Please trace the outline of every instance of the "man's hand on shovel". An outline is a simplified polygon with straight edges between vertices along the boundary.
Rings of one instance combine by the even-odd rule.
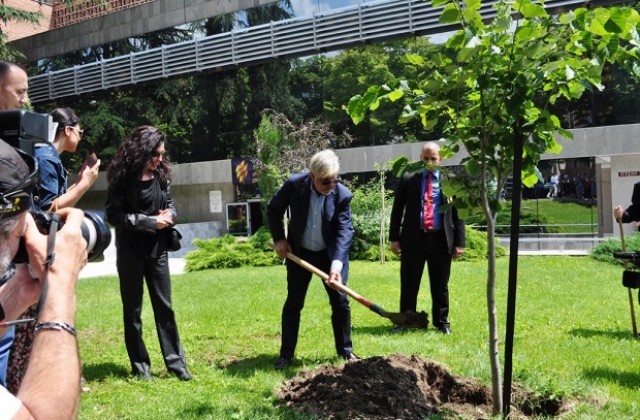
[[[272,247],[280,258],[284,259],[287,257],[287,253],[289,253],[292,251],[290,246],[287,240],[286,239],[282,239],[272,244]]]
[[[325,284],[330,287],[334,288],[331,283],[335,283],[342,284],[341,277],[341,275],[339,271],[330,271],[329,276],[329,278],[325,280]]]

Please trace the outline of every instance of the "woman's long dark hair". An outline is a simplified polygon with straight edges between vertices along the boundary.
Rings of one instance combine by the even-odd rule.
[[[107,176],[108,182],[116,185],[125,182],[138,178],[142,173],[145,167],[153,157],[154,152],[161,144],[165,142],[165,136],[158,128],[148,125],[144,125],[136,128],[127,136],[119,148],[114,158],[110,163],[107,170]],[[168,182],[171,177],[171,164],[166,154],[156,169],[156,174],[162,182]]]
[[[80,121],[77,115],[69,108],[55,108],[50,114],[52,118],[53,122],[58,123],[57,133],[63,130],[66,126],[73,127],[79,124]]]

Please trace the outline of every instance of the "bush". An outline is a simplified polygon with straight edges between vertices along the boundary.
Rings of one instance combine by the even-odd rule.
[[[257,233],[248,240],[242,241],[231,235],[226,235],[220,238],[202,239],[197,239],[193,242],[199,249],[188,253],[185,258],[186,264],[184,269],[188,272],[216,268],[235,268],[245,266],[266,266],[275,265],[281,262],[277,256],[267,244],[270,240],[270,236],[266,230],[267,238],[261,228]]]
[[[463,261],[475,261],[487,259],[487,254],[488,252],[486,232],[480,231],[476,229],[472,226],[466,225],[465,229],[466,235],[466,245],[464,255],[458,260]],[[496,240],[496,257],[502,257],[506,255],[506,248],[500,246],[497,237]]]
[[[627,260],[621,259],[613,257],[613,252],[622,251],[622,247],[621,240],[617,238],[611,238],[606,241],[600,243],[591,250],[590,255],[593,259],[604,262],[621,266],[626,266],[632,264]],[[626,250],[630,252],[640,250],[640,233],[637,233],[631,236],[625,236]]]

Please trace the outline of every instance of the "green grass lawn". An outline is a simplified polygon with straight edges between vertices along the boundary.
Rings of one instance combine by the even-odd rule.
[[[300,419],[304,417],[274,404],[273,390],[302,369],[329,363],[343,364],[334,353],[328,301],[319,279],[315,279],[308,293],[294,367],[280,373],[271,368],[279,349],[280,313],[286,294],[285,267],[269,267],[202,271],[173,277],[173,298],[182,340],[194,380],[186,383],[167,375],[161,358],[150,304],[146,296],[143,311],[144,335],[152,360],[153,381],[145,382],[131,378],[123,338],[118,282],[115,277],[81,280],[78,286],[78,309],[77,324],[86,390],[82,396],[80,419]],[[569,418],[592,419],[631,419],[640,417],[638,398],[640,387],[640,342],[632,337],[627,290],[621,286],[622,269],[582,257],[520,257],[514,361],[514,381],[531,389],[577,399],[576,408]],[[389,336],[390,322],[352,300],[354,351],[362,357],[382,356],[395,353],[416,354],[443,364],[455,374],[490,382],[487,339],[486,262],[455,262],[450,287],[452,336],[444,336],[430,329]],[[397,311],[399,295],[399,263],[391,262],[386,264],[354,262],[351,269],[349,287],[390,311]],[[498,261],[499,275],[497,297],[502,332],[504,323],[508,260],[504,258]],[[425,282],[419,296],[419,310],[430,310],[428,286]]]
[[[521,204],[521,210],[540,214],[547,218],[549,224],[560,225],[564,225],[561,230],[565,233],[597,233],[598,227],[598,216],[596,204],[585,201],[580,202],[546,199],[540,199],[536,200],[523,200]],[[587,226],[576,226],[578,225],[589,225]]]

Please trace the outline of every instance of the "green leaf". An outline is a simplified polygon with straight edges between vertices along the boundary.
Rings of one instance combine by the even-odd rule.
[[[408,158],[404,155],[401,155],[396,158],[389,161],[389,165],[391,169],[391,173],[396,177],[402,177],[406,168],[408,162]]]
[[[410,64],[420,65],[424,64],[425,60],[424,57],[421,56],[417,54],[406,53],[402,58],[403,61]]]
[[[522,177],[522,182],[525,186],[529,187],[533,187],[538,181],[539,177],[535,171],[530,172],[526,174],[523,170]]]
[[[366,113],[367,107],[363,106],[363,103],[361,95],[354,95],[350,100],[347,108],[347,112],[351,117],[354,124],[357,125],[363,120]]]
[[[527,3],[522,6],[519,10],[522,15],[526,18],[529,19],[545,17],[547,16],[547,13],[543,6],[539,4],[535,4]]]
[[[433,0],[431,1],[432,7],[437,7],[445,5],[451,3],[452,0]]]
[[[454,4],[447,4],[444,9],[438,21],[443,24],[451,24],[460,22],[461,14],[459,8]]]
[[[466,8],[468,10],[474,11],[474,12],[479,10],[481,6],[481,0],[465,0]]]
[[[610,33],[620,34],[626,31],[625,30],[627,25],[627,18],[626,14],[620,13],[620,9],[615,9],[610,11],[609,17],[604,26]]]
[[[393,91],[386,95],[393,103],[404,96],[404,92],[401,90],[396,89],[396,90]]]
[[[477,177],[481,175],[481,168],[478,161],[476,160],[469,160],[465,165],[465,169],[468,174],[474,177]]]

